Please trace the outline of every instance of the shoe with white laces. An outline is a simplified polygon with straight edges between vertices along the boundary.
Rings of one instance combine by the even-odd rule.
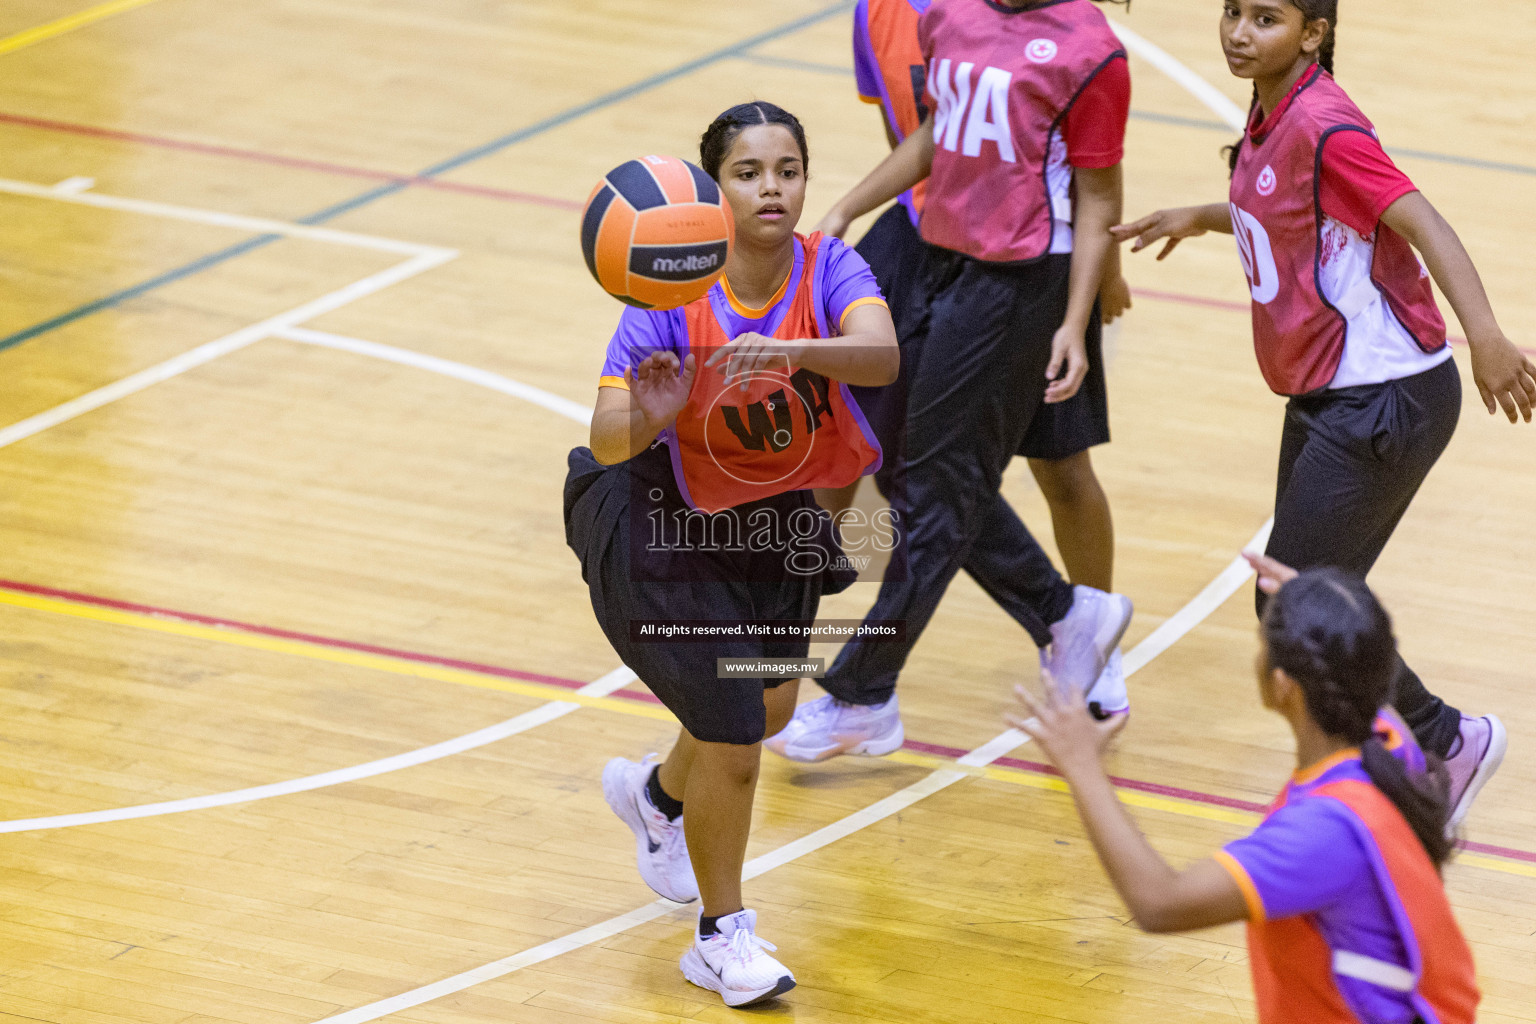
[[[1074,602],[1066,616],[1050,626],[1052,641],[1041,653],[1041,666],[1064,692],[1086,693],[1098,682],[1112,654],[1118,646],[1131,620],[1133,605],[1127,597],[1079,585],[1073,587]]]
[[[1130,706],[1121,650],[1117,647],[1112,651],[1103,671],[1085,696],[1088,708],[1097,720],[1103,721],[1117,715],[1129,714]]]
[[[1507,750],[1507,733],[1500,719],[1492,715],[1475,718],[1464,715],[1460,719],[1459,735],[1452,752],[1444,761],[1450,780],[1449,802],[1452,808],[1447,827],[1448,834],[1453,832],[1461,825],[1481,789],[1498,769]]]
[[[768,749],[790,760],[809,763],[822,761],[842,754],[882,756],[899,749],[904,741],[904,729],[899,713],[898,697],[894,694],[880,705],[862,705],[848,704],[828,695],[801,705],[785,728],[763,743]]]
[[[784,993],[795,987],[796,982],[791,972],[763,950],[776,950],[775,946],[755,934],[756,914],[755,910],[743,910],[717,921],[718,932],[706,937],[695,934],[693,943],[680,959],[680,966],[685,977],[690,983],[719,993],[726,1004],[733,1007],[746,1006]]]
[[[645,787],[658,759],[651,753],[639,763],[620,758],[611,759],[604,768],[602,780],[605,799],[614,812],[635,833],[637,866],[643,881],[660,896],[678,903],[687,903],[697,899],[699,893],[684,837],[683,818],[672,821],[652,805]]]

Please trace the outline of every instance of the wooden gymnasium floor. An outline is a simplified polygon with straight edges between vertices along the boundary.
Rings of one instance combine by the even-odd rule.
[[[691,155],[700,130],[726,104],[763,96],[800,113],[810,129],[814,179],[805,225],[884,152],[875,114],[852,95],[847,4],[511,0],[14,0],[0,6],[0,216],[5,224],[0,339],[0,852],[0,1021],[84,1024],[614,1022],[732,1018],[675,969],[695,911],[654,908],[597,783],[604,760],[665,747],[673,726],[624,679],[594,622],[558,517],[565,451],[582,441],[602,350],[620,307],[597,292],[578,257],[575,210],[602,171],[647,151]],[[768,757],[758,801],[749,897],[801,986],[758,1016],[813,1022],[1243,1021],[1253,1016],[1241,929],[1149,938],[1128,924],[1060,791],[1019,750],[983,769],[954,761],[998,735],[1009,684],[1034,678],[1033,649],[965,578],[954,585],[902,683],[911,748],[885,761],[847,759],[808,771]],[[1225,568],[1267,517],[1281,411],[1255,371],[1230,239],[1192,241],[1169,263],[1129,261],[1137,304],[1112,346],[1115,444],[1095,456],[1118,516],[1120,587],[1139,603],[1129,642],[1156,656],[1132,681],[1137,713],[1113,764],[1144,827],[1167,855],[1189,860],[1242,833],[1289,770],[1287,731],[1254,700],[1249,588]],[[1536,591],[1529,583],[1536,429],[1488,419],[1470,398],[1459,434],[1374,575],[1418,669],[1448,698],[1505,717],[1513,748],[1470,820],[1469,849],[1446,878],[1480,966],[1486,1022],[1536,1021],[1536,697]],[[1467,239],[1511,336],[1536,348],[1531,262],[1536,10],[1524,1],[1348,0],[1339,51],[1340,74],[1414,177]],[[1215,0],[1158,0],[1114,15],[1212,92],[1204,102],[1136,49],[1128,211],[1223,196],[1223,97],[1244,103],[1215,46]],[[1044,507],[1019,467],[1005,489],[1038,527]],[[874,590],[863,585],[827,604],[828,615],[861,615]]]

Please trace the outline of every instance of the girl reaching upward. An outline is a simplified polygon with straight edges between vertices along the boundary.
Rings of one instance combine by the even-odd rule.
[[[1171,866],[1147,843],[1119,802],[1099,758],[1125,718],[1097,724],[1077,699],[1065,699],[1050,686],[1040,699],[1019,688],[1025,707],[1009,719],[1036,739],[1066,779],[1097,854],[1139,926],[1150,932],[1183,931],[1246,919],[1259,1024],[1472,1024],[1479,998],[1471,954],[1454,917],[1438,871],[1452,849],[1446,831],[1446,780],[1438,759],[1425,755],[1387,704],[1395,675],[1395,641],[1389,617],[1362,581],[1331,568],[1297,574],[1270,559],[1254,559],[1262,586],[1276,593],[1263,618],[1256,672],[1262,704],[1285,718],[1295,737],[1297,770],[1254,833],[1179,871]]]

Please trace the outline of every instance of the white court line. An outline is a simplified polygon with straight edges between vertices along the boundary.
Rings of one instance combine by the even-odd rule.
[[[365,779],[419,765],[475,749],[556,720],[579,709],[582,705],[564,701],[553,701],[498,724],[430,746],[375,761],[292,780],[216,794],[115,809],[0,822],[0,834],[46,830],[130,820],[227,806],[294,794]],[[583,696],[608,696],[638,678],[624,666],[575,691]]]
[[[332,311],[445,263],[457,256],[454,250],[431,250],[316,299],[205,344],[0,430],[0,449],[246,347],[279,331]]]
[[[328,1017],[316,1024],[362,1024],[457,993],[598,942],[673,912],[696,914],[697,910],[659,899],[628,912],[497,961],[384,1000]],[[782,847],[748,861],[743,868],[743,880],[750,880],[898,813],[926,797],[968,777],[968,773],[942,768],[896,793]]]
[[[507,975],[521,969],[601,941],[678,909],[676,904],[659,899],[637,909],[525,951],[423,987],[323,1019],[316,1024],[364,1024]],[[747,862],[743,878],[752,878],[879,821],[966,777],[965,772],[943,769],[881,801],[772,852]],[[1151,634],[1126,656],[1127,676],[1139,670],[1189,632],[1236,592],[1254,573],[1240,556],[1193,600]],[[1244,113],[1222,93],[1153,43],[1116,23],[1113,27],[1129,49],[1153,63],[1239,131],[1245,126]],[[983,767],[1029,739],[1012,728],[958,759],[966,767]],[[1248,544],[1248,550],[1262,550],[1273,525],[1270,519]]]
[[[57,195],[75,195],[95,187],[95,178],[83,176],[72,176],[57,183],[51,187],[51,191]]]
[[[0,192],[42,198],[105,209],[136,213],[260,234],[274,234],[373,250],[410,255],[451,251],[435,246],[289,222],[85,191],[94,185],[92,178],[74,177],[52,186],[0,178]]]
[[[1245,558],[1239,555],[1194,599],[1145,638],[1124,658],[1125,670],[1128,677],[1171,647],[1211,614],[1255,575]],[[1256,554],[1263,554],[1274,523],[1270,517],[1242,550]]]
[[[1158,656],[1164,653],[1206,619],[1255,575],[1244,556],[1239,555],[1209,584],[1193,599],[1135,646],[1124,658],[1125,675],[1128,679]],[[970,767],[982,767],[1030,741],[1030,737],[1017,729],[1009,729],[973,752],[960,758],[957,763]],[[1267,520],[1243,550],[1257,554],[1264,552],[1273,524],[1273,518]]]
[[[54,187],[0,178],[0,191],[16,194],[266,234],[275,234],[355,247],[411,255],[410,259],[280,314],[234,332],[0,430],[0,449],[234,352],[275,333],[337,309],[452,260],[459,255],[457,250],[324,228],[110,195],[63,189],[65,185],[86,179],[67,179]]]
[[[628,912],[513,955],[392,997],[325,1018],[316,1024],[363,1024],[448,996],[595,943],[674,912],[696,914],[697,910],[659,899]],[[878,822],[969,776],[967,772],[941,768],[902,790],[803,837],[745,863],[742,880],[751,879],[822,848]]]
[[[261,787],[170,802],[96,812],[0,822],[0,834],[103,823],[217,807],[312,790],[385,773],[476,748],[563,716],[578,707],[564,702],[555,702],[505,722],[431,747],[358,766]],[[288,328],[273,332],[275,336],[418,368],[526,400],[583,424],[590,422],[591,411],[578,403],[506,377],[463,364],[383,344],[302,328]],[[1254,573],[1240,555],[1190,602],[1152,632],[1124,658],[1128,678],[1180,640],[1232,596]],[[1030,741],[1023,733],[1010,729],[957,760],[962,767],[983,767]],[[577,692],[605,696],[637,678],[628,668],[621,668]],[[1244,550],[1262,552],[1273,521],[1266,522]]]
[[[590,425],[593,410],[579,403],[536,387],[469,365],[392,346],[300,327],[293,327],[273,332],[274,336],[297,342],[349,352],[417,368],[476,385],[524,400],[584,425]]]
[[[1128,50],[1148,61],[1200,101],[1236,131],[1242,131],[1246,125],[1246,113],[1216,87],[1164,50],[1119,22],[1111,19],[1111,26]]]
[[[626,913],[515,954],[386,999],[325,1018],[315,1024],[364,1024],[451,995],[603,940],[681,909],[678,904],[658,899]],[[820,849],[880,821],[969,776],[970,772],[954,769],[939,769],[904,789],[801,838],[746,862],[742,879],[749,880]],[[1240,556],[1194,599],[1126,655],[1127,675],[1147,664],[1206,618],[1254,574]],[[1029,740],[1027,736],[1011,728],[959,758],[956,765],[971,769],[985,767]],[[1270,526],[1267,522],[1248,546],[1251,550],[1266,541]]]

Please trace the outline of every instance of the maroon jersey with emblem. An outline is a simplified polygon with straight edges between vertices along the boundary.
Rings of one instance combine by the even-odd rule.
[[[926,241],[986,261],[1015,262],[1034,260],[1052,251],[1056,224],[1071,221],[1071,172],[1062,127],[1073,105],[1091,81],[1114,62],[1124,60],[1124,52],[1103,14],[1089,0],[1051,0],[1020,9],[984,0],[944,0],[931,6],[919,22],[919,37],[927,68],[925,102],[932,112],[935,152],[920,231]]]
[[[1242,264],[1251,286],[1255,352],[1268,385],[1280,395],[1301,395],[1331,386],[1372,382],[1417,372],[1448,354],[1446,328],[1434,298],[1428,274],[1405,239],[1380,222],[1368,236],[1325,213],[1323,196],[1324,160],[1329,140],[1349,131],[1374,137],[1374,128],[1328,73],[1314,66],[1267,119],[1255,105],[1230,186],[1231,218]],[[1338,381],[1348,346],[1360,365],[1387,366],[1386,370],[1365,371],[1367,379]]]

